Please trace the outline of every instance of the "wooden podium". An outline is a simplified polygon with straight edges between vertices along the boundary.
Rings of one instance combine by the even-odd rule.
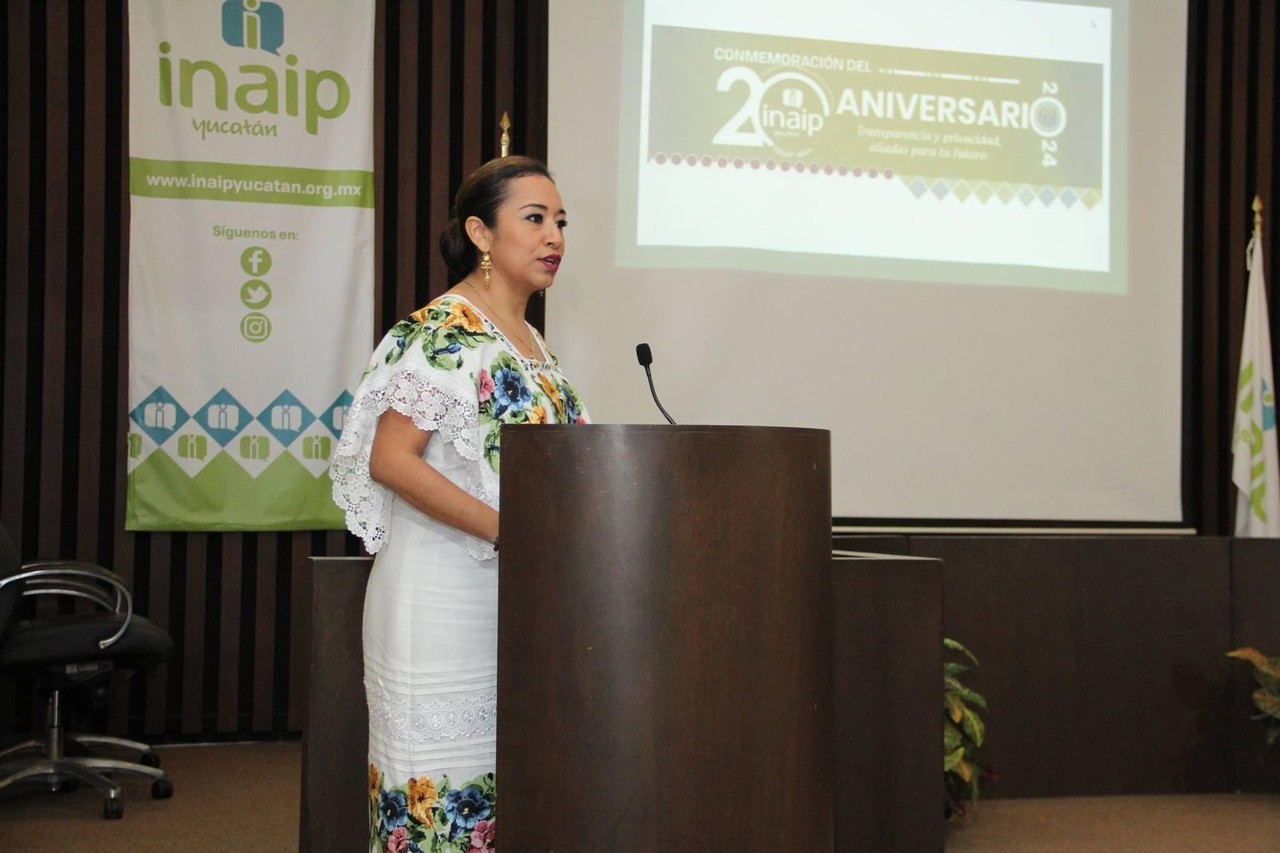
[[[502,847],[522,851],[831,851],[833,844],[831,692],[830,440],[825,430],[753,427],[596,425],[516,427],[502,431],[498,772]]]

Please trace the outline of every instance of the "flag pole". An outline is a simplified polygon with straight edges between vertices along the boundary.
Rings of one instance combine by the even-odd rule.
[[[1270,336],[1263,265],[1261,198],[1257,194],[1253,201],[1254,229],[1246,251],[1248,279],[1232,444],[1232,482],[1237,490],[1235,536],[1280,537],[1280,450],[1277,446],[1275,406],[1276,392],[1272,368],[1273,359]]]

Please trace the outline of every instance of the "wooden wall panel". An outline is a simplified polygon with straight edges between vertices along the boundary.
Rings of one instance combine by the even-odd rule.
[[[187,536],[184,568],[183,625],[181,644],[182,653],[179,659],[176,655],[169,666],[170,674],[174,673],[176,665],[182,667],[177,673],[181,686],[181,734],[194,735],[202,732],[204,688],[205,684],[204,655],[205,624],[207,619],[205,592],[207,573],[208,534],[198,533]]]
[[[989,701],[984,759],[999,776],[987,794],[1001,798],[1052,796],[1224,792],[1230,790],[1229,660],[1224,656],[1230,647],[1230,539],[1206,537],[1040,538],[1022,537],[921,537],[911,537],[912,555],[941,558],[944,566],[944,632],[977,654],[982,666],[965,682]]]
[[[449,216],[457,186],[446,164],[451,145],[449,105],[451,101],[452,80],[455,75],[450,58],[450,46],[452,39],[450,3],[432,3],[431,8],[431,39],[424,44],[430,44],[429,84],[429,95],[423,102],[425,106],[423,155],[429,168],[423,189],[428,199],[427,232],[438,234]],[[419,293],[419,301],[427,301],[447,289],[447,269],[438,252],[431,252],[427,263],[428,281],[435,285],[424,293]]]
[[[482,126],[486,117],[482,88],[484,69],[483,17],[486,4],[462,2],[461,7],[461,73],[457,79],[460,84],[461,130],[461,147],[460,175],[467,175],[487,159],[481,150]],[[455,29],[455,45],[459,30]]]
[[[66,423],[63,418],[66,356],[71,343],[67,340],[67,281],[66,258],[68,248],[68,117],[68,4],[54,1],[44,6],[43,35],[44,116],[40,174],[41,182],[35,189],[42,195],[42,216],[32,224],[41,230],[43,286],[33,293],[33,319],[41,328],[37,362],[30,366],[32,384],[39,387],[40,429],[34,433],[39,447],[33,458],[39,466],[38,499],[41,520],[36,539],[41,553],[61,553],[64,508],[62,497],[64,461],[63,435]]]
[[[1280,653],[1280,539],[1241,539],[1233,542],[1231,596],[1232,618],[1231,649],[1250,645],[1273,657]],[[1233,747],[1231,757],[1235,789],[1247,792],[1280,794],[1280,749],[1266,746],[1264,723],[1253,718],[1258,712],[1250,697],[1257,686],[1251,666],[1243,662],[1231,661],[1230,714]]]
[[[307,567],[310,588],[304,592],[306,618],[315,626],[308,638],[307,694],[310,698],[308,719],[303,738],[299,846],[303,853],[358,850],[368,846],[367,753],[368,712],[363,699],[363,650],[351,638],[361,633],[362,613],[350,603],[362,599],[372,561],[366,558],[319,558]]]
[[[106,146],[93,141],[106,139],[109,125],[107,75],[108,61],[106,11],[103,5],[91,5],[84,9],[82,33],[84,49],[83,75],[83,130],[77,156],[82,202],[77,229],[81,235],[80,272],[81,292],[80,309],[71,326],[71,334],[80,336],[79,382],[79,439],[74,458],[76,470],[102,471],[104,457],[114,456],[114,446],[107,440],[114,432],[103,428],[115,407],[105,394],[102,366],[107,362],[107,329],[103,327],[106,305],[106,241],[104,228],[100,227],[108,213]],[[103,507],[103,477],[76,477],[75,502],[77,525],[74,555],[90,560],[104,552],[100,518]]]
[[[280,736],[299,733],[305,717],[305,667],[309,622],[297,612],[311,557],[362,554],[358,541],[341,531],[240,534],[128,533],[124,531],[128,262],[127,4],[108,0],[10,0],[0,14],[0,35],[6,43],[0,86],[3,215],[0,250],[6,285],[0,304],[0,391],[0,518],[24,557],[73,556],[112,565],[134,584],[138,610],[169,630],[176,644],[170,664],[150,675],[112,680],[106,716],[108,729],[158,741]],[[375,327],[368,330],[370,348],[390,324],[447,288],[436,242],[462,175],[498,152],[497,127],[504,109],[516,122],[517,151],[545,152],[545,139],[532,139],[527,117],[545,109],[545,97],[518,76],[545,73],[546,2],[381,0],[375,6]],[[29,685],[0,684],[0,736],[40,725]]]
[[[30,295],[35,289],[29,279],[31,189],[28,177],[31,169],[30,137],[32,128],[31,108],[33,77],[29,3],[10,3],[5,6],[5,24],[7,41],[5,70],[4,131],[5,164],[4,177],[5,218],[3,251],[5,264],[3,371],[3,413],[0,429],[0,517],[16,547],[22,550],[28,524],[23,511],[26,474],[27,370],[27,360]]]
[[[234,733],[238,731],[239,675],[243,660],[241,653],[241,601],[245,534],[223,535],[224,544],[221,577],[221,606],[219,612],[218,633],[220,648],[217,673],[218,685],[215,731],[219,733]]]
[[[832,559],[833,659],[833,742],[836,851],[880,850],[943,851],[945,823],[938,816],[946,793],[938,759],[943,750],[939,681],[942,671],[943,567],[938,561],[908,557],[876,557]],[[877,544],[891,547],[895,541],[885,538]],[[873,547],[847,549],[872,551]]]
[[[388,208],[394,207],[397,239],[395,249],[395,307],[394,318],[384,318],[383,327],[388,327],[397,318],[406,316],[422,303],[417,300],[413,285],[418,276],[415,253],[411,249],[417,242],[418,223],[417,208],[419,165],[419,127],[418,116],[420,52],[419,47],[419,10],[417,4],[405,4],[397,31],[397,61],[396,160],[397,179],[394,191],[388,195]]]

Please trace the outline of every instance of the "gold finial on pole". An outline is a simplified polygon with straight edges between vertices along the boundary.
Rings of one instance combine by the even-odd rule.
[[[1259,195],[1256,195],[1252,205],[1252,208],[1254,212],[1254,222],[1255,230],[1261,233],[1262,225],[1262,214],[1263,204]]]
[[[504,111],[500,124],[502,128],[502,132],[500,144],[501,157],[508,157],[510,150],[510,141],[509,130],[511,123],[507,112]]]

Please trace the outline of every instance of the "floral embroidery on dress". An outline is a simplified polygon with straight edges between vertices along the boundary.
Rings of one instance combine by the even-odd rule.
[[[411,346],[420,346],[429,364],[445,371],[457,370],[463,366],[462,351],[497,342],[497,338],[488,331],[482,317],[465,301],[451,300],[446,297],[434,301],[398,323],[390,331],[388,335],[396,340],[396,345],[387,352],[385,364],[394,365]]]
[[[411,418],[421,430],[437,432],[466,459],[477,463],[461,484],[469,494],[496,508],[502,424],[589,422],[580,398],[560,373],[558,363],[536,331],[529,327],[547,361],[525,358],[466,298],[445,294],[394,325],[373,354],[347,414],[347,421],[330,467],[335,502],[346,512],[348,527],[363,539],[369,553],[377,553],[388,531],[392,496],[369,476],[368,465],[378,420],[389,407]],[[473,537],[466,547],[478,562],[495,558],[490,543]]]
[[[494,774],[487,773],[455,788],[446,774],[439,783],[429,778],[410,778],[404,785],[387,788],[381,770],[371,763],[369,770],[371,849],[391,853],[466,853],[496,849],[496,783]]]
[[[477,391],[479,423],[484,434],[483,457],[494,473],[500,472],[500,429],[503,424],[585,423],[581,400],[558,373],[558,360],[548,352],[549,362],[542,365],[501,350],[473,376]],[[394,364],[410,346],[420,346],[429,364],[444,370],[458,370],[463,366],[462,351],[500,342],[482,315],[463,298],[444,296],[413,313],[394,327],[389,334],[398,344],[387,352],[386,364]]]

